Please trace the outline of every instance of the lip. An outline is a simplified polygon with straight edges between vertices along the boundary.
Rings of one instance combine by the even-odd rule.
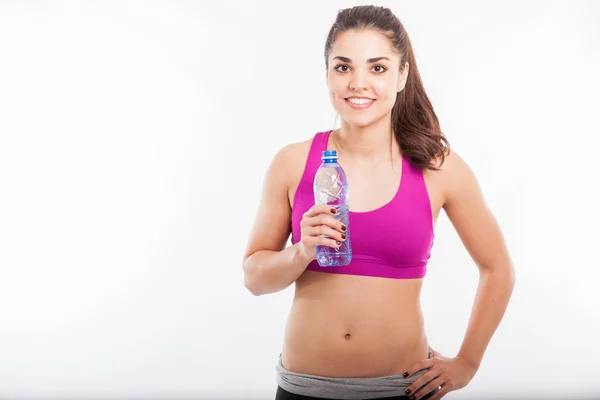
[[[369,108],[373,104],[375,100],[374,99],[370,99],[371,101],[365,104],[355,104],[351,102],[346,98],[347,99],[344,99],[347,105],[354,109],[360,110]],[[354,97],[357,98],[365,98],[363,97]]]

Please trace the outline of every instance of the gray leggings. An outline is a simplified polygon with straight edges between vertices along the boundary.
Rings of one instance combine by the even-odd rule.
[[[418,371],[408,378],[404,378],[401,374],[370,378],[343,378],[325,377],[291,372],[284,368],[280,354],[276,367],[276,378],[278,386],[285,391],[293,394],[310,397],[326,399],[346,399],[350,400],[371,399],[400,396],[405,396],[405,391],[411,383],[427,371],[427,369]],[[427,397],[438,391],[440,387],[429,393]],[[429,351],[428,358],[434,356]]]

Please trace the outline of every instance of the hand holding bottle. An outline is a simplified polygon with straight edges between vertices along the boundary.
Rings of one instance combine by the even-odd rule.
[[[304,215],[300,224],[301,230],[301,239],[298,244],[302,254],[306,256],[311,261],[316,259],[316,245],[322,245],[334,248],[339,248],[346,239],[346,226],[341,222],[333,217],[337,212],[335,207],[328,205],[320,205],[316,204],[309,209]]]

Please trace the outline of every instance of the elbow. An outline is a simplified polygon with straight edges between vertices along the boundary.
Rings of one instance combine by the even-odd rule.
[[[516,274],[515,269],[512,263],[511,262],[505,272],[507,284],[511,292],[513,291],[516,284]]]
[[[248,263],[248,258],[243,260],[244,282],[244,286],[253,296],[259,296],[264,293],[262,293],[259,288],[257,276],[256,266],[253,266]]]
[[[262,294],[258,289],[256,284],[251,280],[247,274],[245,274],[244,279],[244,283],[245,287],[251,294],[255,296],[259,296]]]
[[[516,274],[514,266],[510,263],[504,263],[500,264],[496,264],[488,268],[483,268],[480,270],[482,279],[491,280],[506,287],[506,289],[512,292],[516,284]]]
[[[512,279],[511,281],[512,287],[513,290],[516,284],[516,273],[513,268],[511,277]]]
[[[513,287],[516,283],[516,272],[513,264],[512,261],[509,265],[508,272],[510,281]]]

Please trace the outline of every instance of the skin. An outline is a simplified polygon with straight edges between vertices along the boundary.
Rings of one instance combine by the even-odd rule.
[[[485,202],[475,176],[464,160],[452,150],[441,165],[441,159],[432,160],[441,171],[424,170],[424,175],[435,227],[440,211],[444,210],[480,272],[480,282],[466,335],[458,354],[450,359],[434,351],[435,358],[427,359],[430,347],[425,332],[420,300],[423,279],[392,279],[303,271],[295,281],[295,293],[285,332],[282,359],[284,367],[294,372],[333,377],[372,377],[406,373],[410,375],[424,368],[430,369],[409,387],[409,394],[419,399],[441,385],[441,390],[429,399],[439,399],[449,392],[466,386],[478,369],[485,350],[505,311],[514,286],[515,273],[499,226]],[[391,129],[391,111],[398,92],[404,89],[410,68],[408,63],[401,69],[400,58],[384,35],[374,30],[346,31],[338,36],[330,54],[326,78],[332,104],[341,119],[341,127],[331,133],[327,148],[338,150],[338,161],[343,166],[352,187],[349,202],[351,211],[371,211],[389,202],[396,193],[402,172],[402,154]],[[291,231],[290,221],[293,201],[304,167],[312,138],[305,141],[287,145],[275,156],[266,178],[265,187],[244,260],[262,252],[260,257],[278,257],[277,251],[282,255]],[[343,232],[327,210],[315,208],[304,220],[320,215],[339,241]],[[350,95],[376,99],[369,109],[355,111],[345,101]],[[295,256],[314,258],[314,246],[310,246],[306,227],[301,243],[296,244]],[[373,57],[386,57],[390,59],[368,62]]]

